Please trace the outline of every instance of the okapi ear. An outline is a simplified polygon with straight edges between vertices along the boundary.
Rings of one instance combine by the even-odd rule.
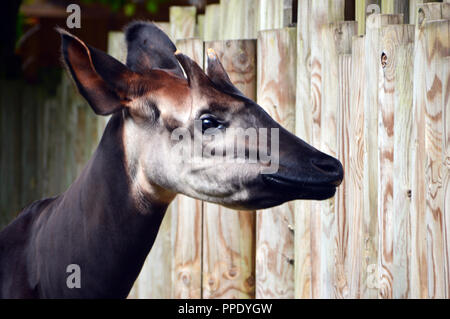
[[[189,86],[192,88],[200,88],[206,85],[207,86],[212,84],[211,80],[208,77],[196,62],[191,59],[187,56],[177,51],[175,54],[176,59],[179,61],[185,72],[187,77]]]
[[[174,56],[174,52],[176,51],[176,47],[166,34],[158,27],[154,24],[148,22],[139,21],[129,24],[125,29],[125,37],[127,45],[127,65],[133,72],[143,73],[152,69],[159,69],[167,71],[183,78],[183,72],[179,64]]]
[[[58,28],[62,41],[62,53],[64,61],[80,93],[88,102],[96,114],[103,115],[111,114],[123,108],[129,101],[127,97],[128,82],[136,75],[124,65],[112,57],[105,53],[89,46],[75,36],[62,29]]]
[[[243,93],[234,86],[219,59],[217,55],[213,49],[209,48],[207,51],[207,67],[206,74],[215,85],[219,88],[225,92],[232,94],[243,96]]]

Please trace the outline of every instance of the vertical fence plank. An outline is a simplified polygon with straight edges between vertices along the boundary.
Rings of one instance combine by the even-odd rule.
[[[409,24],[409,10],[410,0],[382,0],[382,13],[389,14],[403,14],[403,20],[405,24]]]
[[[380,13],[381,9],[381,0],[356,0],[356,4],[355,8],[356,12],[356,19],[358,23],[358,35],[364,35],[366,32],[366,20],[368,16],[369,15],[373,13]],[[380,10],[379,12],[373,12],[371,11],[376,8]]]
[[[310,96],[311,74],[311,34],[310,30],[311,18],[311,4],[312,0],[305,0],[298,3],[297,44],[297,78],[295,132],[300,138],[309,143],[311,142],[312,110]],[[311,252],[310,229],[311,207],[309,201],[295,201],[295,298],[311,298]]]
[[[413,124],[412,137],[413,143],[411,153],[411,194],[412,198],[411,203],[411,298],[428,298],[426,243],[425,197],[425,141],[424,130],[425,124],[424,119],[426,92],[425,80],[426,64],[424,62],[426,58],[424,31],[423,24],[418,23],[416,27],[415,36],[414,61],[414,85],[413,108]]]
[[[169,10],[171,32],[170,33],[173,40],[184,39],[191,38],[195,36],[196,15],[196,8],[193,6],[171,6]]]
[[[204,242],[203,279],[203,298],[255,298],[255,212],[234,211],[211,203],[204,203],[204,217],[203,238]],[[210,48],[214,50],[233,83],[250,99],[256,100],[256,40],[229,40],[227,41],[205,42],[205,50]],[[207,64],[207,55],[205,51],[205,69]]]
[[[339,121],[338,117],[340,89],[339,76],[339,54],[351,54],[352,37],[357,34],[357,23],[353,21],[344,22],[342,21],[329,24],[322,29],[323,54],[321,126],[321,137],[320,150],[334,157],[338,157],[338,139],[344,138],[338,134]],[[348,288],[343,272],[348,230],[346,222],[345,210],[336,214],[335,200],[342,196],[343,187],[339,187],[337,196],[326,201],[320,203],[321,209],[320,216],[321,220],[320,249],[320,266],[319,270],[321,280],[320,284],[321,298],[329,298],[342,297],[342,292]]]
[[[443,186],[444,206],[443,211],[445,223],[444,226],[444,243],[445,271],[445,282],[447,283],[446,292],[446,298],[450,298],[450,219],[450,57],[446,57],[443,66],[443,84],[442,107],[443,116],[442,117],[444,126],[443,127],[443,152],[442,156],[444,165],[443,172]]]
[[[346,268],[349,291],[348,298],[361,298],[361,279],[362,267],[361,259],[363,255],[362,234],[363,202],[363,179],[364,157],[364,104],[365,82],[365,41],[364,37],[354,37],[352,44],[352,76],[351,81],[352,85],[350,109],[345,112],[348,125],[349,149],[349,167],[346,171],[344,192],[347,194],[345,198],[346,206],[349,213],[348,257],[346,261]]]
[[[205,12],[204,31],[204,41],[212,41],[220,39],[220,15],[220,4],[212,4],[206,6]]]
[[[411,204],[410,155],[413,141],[411,137],[412,131],[413,81],[413,74],[414,70],[413,65],[414,43],[399,46],[396,53],[395,74],[394,136],[393,197],[393,222],[394,226],[393,251],[394,258],[393,262],[394,266],[393,273],[393,298],[410,298],[411,266],[410,255],[411,257],[411,231],[410,208]]]
[[[427,71],[425,75],[426,94],[425,115],[425,123],[426,177],[426,202],[428,275],[428,293],[430,298],[444,298],[447,285],[444,275],[444,258],[443,231],[444,227],[443,212],[443,205],[444,201],[442,189],[442,173],[443,169],[442,156],[442,143],[443,133],[442,110],[442,72],[443,58],[450,55],[450,44],[449,35],[450,20],[429,21],[425,26],[426,48],[426,57]]]
[[[205,20],[205,16],[204,14],[200,14],[198,15],[197,16],[197,22],[195,32],[195,36],[203,40],[204,38],[204,32],[205,28],[204,25]]]
[[[313,119],[311,133],[311,142],[313,146],[320,148],[321,143],[322,82],[323,58],[322,49],[323,45],[321,36],[324,27],[333,22],[344,20],[344,1],[338,1],[316,0],[311,3],[311,49],[311,94],[312,116]],[[311,261],[312,273],[311,278],[312,298],[319,298],[321,295],[320,285],[321,283],[321,247],[320,243],[321,229],[320,203],[312,202],[311,204]]]
[[[173,272],[172,277],[173,287],[172,298],[194,298],[196,299],[201,298],[202,262],[202,223],[203,215],[202,202],[183,195],[178,195],[172,206],[172,234]],[[202,67],[203,65],[203,40],[196,38],[191,39],[179,40],[176,43],[177,49],[190,57]]]
[[[183,195],[178,195],[172,205],[172,247],[171,247],[173,259],[172,279],[173,285],[172,298],[183,299],[198,299],[202,297],[201,287],[202,273],[202,218],[203,210],[201,201],[193,199]]]
[[[401,23],[402,15],[371,14],[367,19],[366,38],[366,76],[364,122],[365,155],[364,164],[364,204],[363,237],[365,251],[362,262],[362,280],[365,284],[363,288],[363,297],[368,298],[377,298],[379,285],[378,274],[378,257],[379,253],[378,240],[379,236],[378,209],[378,143],[378,119],[380,75],[382,71],[380,43],[380,32],[381,26],[391,24],[397,24]]]
[[[378,209],[379,231],[379,247],[380,247],[378,264],[379,274],[379,294],[381,298],[393,298],[394,269],[394,230],[395,226],[394,222],[395,218],[393,197],[394,185],[394,114],[396,105],[395,96],[397,91],[395,73],[398,60],[397,51],[399,47],[413,41],[414,27],[409,25],[392,25],[382,27],[380,41],[380,63],[382,67],[380,74],[379,99],[380,103],[378,113]]]
[[[277,30],[261,31],[258,37],[258,103],[276,120],[293,133],[295,126],[296,57],[296,28],[286,28]],[[256,298],[294,298],[294,236],[292,232],[294,225],[293,202],[284,205],[257,213],[256,292]]]
[[[283,17],[284,13],[283,6],[283,0],[258,0],[258,17],[256,26],[258,31],[273,29],[278,29],[283,27]]]
[[[347,259],[351,257],[349,253],[349,236],[351,216],[353,212],[348,210],[346,197],[348,196],[347,189],[347,181],[350,164],[350,145],[349,126],[353,113],[351,102],[351,89],[352,55],[347,53],[339,55],[338,66],[338,108],[336,116],[337,142],[336,148],[337,156],[340,160],[344,168],[344,179],[337,192],[335,201],[335,219],[336,229],[334,261],[334,275],[333,282],[334,288],[333,297],[340,298],[348,298],[350,295],[348,269],[347,265],[348,263]],[[352,33],[357,34],[356,22]],[[352,43],[352,37],[350,37],[350,43]],[[351,51],[351,45],[348,51]]]
[[[244,1],[238,0],[221,0],[220,6],[220,40],[245,39],[255,39],[257,35],[256,25],[256,21],[258,14],[257,8],[258,0],[248,0]],[[211,39],[215,41],[219,39]]]

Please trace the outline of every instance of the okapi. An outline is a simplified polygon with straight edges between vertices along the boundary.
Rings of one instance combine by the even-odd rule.
[[[325,200],[334,195],[343,178],[343,168],[338,160],[319,151],[289,132],[272,119],[259,105],[247,98],[233,85],[218,58],[213,52],[209,52],[206,73],[190,58],[176,51],[176,47],[163,32],[151,23],[135,22],[128,26],[125,33],[128,50],[126,66],[105,53],[86,44],[75,36],[61,29],[57,29],[61,36],[63,60],[80,94],[85,98],[96,114],[111,116],[97,149],[76,181],[61,195],[35,202],[28,207],[0,233],[0,298],[126,298],[154,242],[167,207],[178,193],[202,200],[241,210],[252,210],[268,208],[296,199]],[[232,138],[227,135],[230,128],[279,129],[279,167],[277,172],[265,174],[266,163],[216,161],[225,155],[219,152],[193,159],[184,152],[174,154],[171,150],[174,144],[171,133],[178,128],[183,128],[192,134],[208,135],[210,131],[223,133],[224,139],[213,142],[224,147]],[[81,270],[81,288],[67,287],[67,265],[78,264]],[[257,150],[259,144],[245,142],[246,154]],[[206,148],[211,141],[204,141],[200,148]]]

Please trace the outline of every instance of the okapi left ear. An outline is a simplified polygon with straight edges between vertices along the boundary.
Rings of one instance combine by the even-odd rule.
[[[125,106],[127,106],[129,101],[128,94],[129,84],[136,79],[137,75],[120,62],[103,52],[87,45],[78,38],[62,29],[57,28],[62,40],[62,53],[64,61],[80,93],[88,102],[96,114],[103,115],[111,114],[120,110]]]
[[[187,77],[189,86],[192,88],[200,88],[204,86],[208,86],[212,85],[211,81],[198,64],[187,56],[177,51],[175,54],[176,59],[178,60],[185,72]]]
[[[228,93],[244,96],[243,93],[236,88],[231,81],[228,75],[220,61],[217,55],[213,49],[209,48],[207,51],[207,67],[206,74],[214,84],[222,90]]]

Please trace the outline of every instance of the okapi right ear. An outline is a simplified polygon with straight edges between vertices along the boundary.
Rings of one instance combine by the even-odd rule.
[[[58,28],[57,30],[60,34],[62,39],[62,52],[65,63],[80,93],[88,102],[96,114],[103,115],[111,114],[121,109],[128,104],[130,100],[127,93],[129,82],[137,75],[124,65],[104,52],[88,46],[78,38],[62,29]]]
[[[179,61],[186,74],[188,81],[189,86],[192,88],[200,88],[206,85],[211,85],[212,83],[211,81],[197,63],[187,56],[177,51],[175,54],[176,59]]]
[[[227,73],[213,49],[209,48],[207,51],[207,67],[206,74],[215,85],[225,92],[237,95],[244,96],[242,92],[235,87],[231,81]]]

